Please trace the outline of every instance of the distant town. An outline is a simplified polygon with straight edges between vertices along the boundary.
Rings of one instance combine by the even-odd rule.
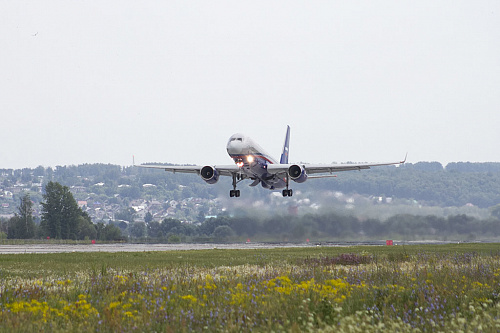
[[[330,207],[336,210],[360,210],[368,204],[383,204],[395,206],[399,203],[422,207],[457,207],[486,209],[500,203],[500,163],[452,163],[444,167],[436,162],[422,162],[401,167],[386,167],[358,172],[342,172],[337,178],[329,180],[311,180],[303,184],[292,184],[297,194],[293,199],[283,200],[279,194],[256,188],[241,186],[246,192],[244,198],[228,201],[227,192],[231,182],[226,178],[213,185],[206,184],[197,174],[174,174],[162,171],[106,164],[87,164],[76,166],[60,166],[49,168],[0,169],[0,218],[11,218],[19,206],[19,198],[25,193],[29,194],[33,202],[35,220],[40,217],[40,204],[45,184],[49,181],[57,181],[71,190],[80,208],[88,214],[94,223],[120,220],[126,222],[160,221],[166,218],[174,218],[191,223],[202,222],[207,218],[229,213],[233,214],[251,209],[254,214],[281,212],[293,214],[312,212]]]
[[[187,185],[175,184],[173,188],[166,191],[157,188],[162,185],[137,182],[139,175],[134,173],[135,169],[108,165],[95,165],[93,166],[80,166],[58,167],[53,170],[44,168],[0,171],[0,217],[9,218],[13,216],[19,203],[19,197],[25,193],[29,194],[34,204],[34,218],[40,218],[40,204],[45,183],[51,180],[57,181],[64,185],[69,187],[80,208],[89,214],[93,221],[123,220],[124,222],[143,221],[149,216],[153,220],[160,221],[168,217],[173,217],[193,221],[220,213],[222,208],[216,196],[200,197],[193,196],[185,197]],[[199,181],[199,186],[206,186],[199,179],[187,176],[183,180],[189,179],[186,184]],[[83,175],[78,172],[89,168],[96,170],[96,175],[87,174]],[[155,171],[159,181],[165,174],[160,171]]]

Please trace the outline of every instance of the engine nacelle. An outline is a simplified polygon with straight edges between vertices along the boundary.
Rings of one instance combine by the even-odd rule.
[[[217,170],[214,167],[210,166],[204,166],[201,170],[200,175],[203,180],[209,184],[216,184],[219,179],[219,174]]]
[[[289,178],[298,183],[302,183],[306,181],[308,176],[307,175],[306,171],[301,166],[297,165],[293,165],[289,167],[288,172]]]

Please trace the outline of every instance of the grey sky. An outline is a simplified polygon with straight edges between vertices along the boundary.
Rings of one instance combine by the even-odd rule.
[[[287,123],[291,126],[290,161],[322,163],[350,161],[384,162],[402,159],[409,151],[409,161],[500,161],[500,1],[111,1],[0,1],[0,168],[12,168],[65,165],[97,162],[130,165],[134,154],[137,162],[162,162],[208,164],[230,164],[224,147],[230,135],[239,132],[249,135],[274,156],[279,156]]]

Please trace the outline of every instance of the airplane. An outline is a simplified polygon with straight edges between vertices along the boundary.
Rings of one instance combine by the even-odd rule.
[[[218,182],[220,176],[227,176],[232,177],[232,184],[233,188],[230,192],[230,197],[240,197],[240,192],[237,188],[237,184],[244,180],[248,179],[253,182],[248,186],[256,186],[260,184],[263,188],[271,190],[283,189],[282,194],[284,198],[293,196],[293,190],[289,188],[290,180],[297,183],[303,183],[308,179],[334,177],[333,172],[368,169],[375,166],[400,165],[406,163],[406,156],[404,161],[384,163],[366,164],[307,164],[301,163],[289,164],[288,160],[290,137],[290,126],[287,126],[285,141],[279,162],[269,155],[255,142],[249,137],[239,133],[235,134],[230,137],[226,148],[229,155],[235,163],[231,165],[180,166],[164,165],[139,165],[137,167],[162,169],[174,173],[197,173],[207,184],[214,184]]]

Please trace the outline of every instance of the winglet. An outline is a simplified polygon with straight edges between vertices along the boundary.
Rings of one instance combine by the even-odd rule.
[[[408,152],[407,152],[403,161],[400,162],[400,164],[402,164],[406,163]]]
[[[288,164],[289,145],[290,137],[290,126],[287,125],[287,130],[284,145],[282,153],[280,160],[280,164]]]

